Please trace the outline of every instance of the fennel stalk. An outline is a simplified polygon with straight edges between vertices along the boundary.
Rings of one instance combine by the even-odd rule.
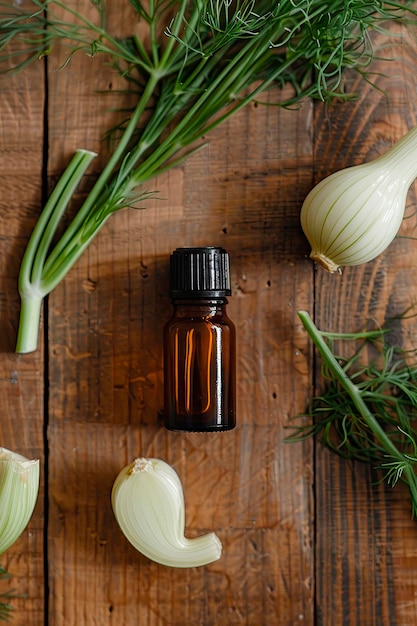
[[[308,411],[309,423],[295,426],[295,434],[286,441],[297,441],[313,436],[319,436],[324,445],[345,458],[366,462],[382,473],[384,480],[393,487],[400,481],[408,486],[413,518],[417,516],[417,364],[408,362],[404,351],[394,346],[389,346],[385,339],[388,328],[354,333],[332,333],[319,330],[305,310],[297,313],[322,358],[322,374],[326,384],[325,390],[312,400]],[[349,341],[356,345],[353,355],[348,358],[335,355],[334,341]],[[360,357],[363,349],[372,345],[377,351],[377,360],[365,365]]]
[[[370,0],[365,7],[362,0],[298,0],[235,0],[147,0],[129,0],[138,20],[147,28],[148,34],[143,41],[135,34],[122,39],[114,39],[106,25],[105,0],[90,0],[98,13],[94,22],[59,0],[32,0],[32,11],[0,1],[0,61],[7,59],[19,69],[41,57],[53,53],[55,41],[60,40],[68,49],[68,60],[80,50],[92,55],[100,53],[107,55],[116,70],[127,79],[130,87],[140,95],[128,121],[120,127],[122,133],[113,152],[95,184],[61,238],[56,240],[56,232],[74,189],[89,165],[91,153],[77,152],[58,184],[60,190],[48,201],[34,230],[22,262],[18,287],[22,303],[16,352],[31,352],[37,348],[39,317],[43,298],[59,284],[113,212],[125,207],[136,207],[150,195],[141,185],[180,162],[198,147],[197,142],[211,130],[272,87],[292,86],[292,95],[282,97],[281,106],[292,106],[309,97],[325,100],[335,96],[348,99],[341,86],[343,69],[350,68],[365,72],[373,57],[370,31],[384,28],[387,21],[405,18],[414,21],[416,13],[412,2]]]

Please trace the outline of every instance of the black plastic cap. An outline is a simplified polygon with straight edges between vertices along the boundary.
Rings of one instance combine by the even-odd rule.
[[[221,298],[231,294],[229,255],[222,247],[195,247],[193,248],[177,248],[172,254],[170,260],[170,296],[175,299],[182,298]]]

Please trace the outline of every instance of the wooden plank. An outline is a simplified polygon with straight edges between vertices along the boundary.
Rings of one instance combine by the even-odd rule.
[[[5,564],[15,576],[11,584],[20,596],[16,601],[15,624],[120,624],[285,624],[417,625],[415,594],[415,521],[411,521],[406,491],[372,485],[374,477],[366,467],[347,464],[317,446],[314,457],[312,443],[286,445],[284,440],[289,419],[304,408],[312,390],[312,349],[295,314],[300,307],[315,312],[320,327],[348,331],[369,317],[379,320],[397,314],[414,302],[415,241],[401,238],[378,260],[333,277],[318,271],[313,287],[313,268],[297,217],[302,200],[315,180],[334,170],[378,156],[416,122],[415,91],[415,43],[411,40],[392,51],[400,62],[375,64],[380,92],[358,81],[361,97],[357,102],[329,107],[305,105],[299,112],[251,106],[209,137],[205,149],[154,183],[162,195],[143,212],[126,211],[113,217],[68,277],[49,299],[49,453],[47,549],[50,597],[48,617],[44,613],[42,498],[27,532],[5,556]],[[231,253],[233,290],[228,309],[238,328],[238,428],[218,436],[170,433],[162,427],[159,414],[162,401],[162,328],[169,313],[168,256],[177,245],[223,244]],[[42,66],[13,79],[2,77],[0,155],[3,188],[0,200],[1,318],[0,384],[6,405],[1,444],[32,456],[43,456],[43,351],[20,358],[13,356],[18,306],[16,279],[24,244],[39,210],[42,155]],[[175,466],[184,484],[189,536],[215,529],[225,546],[221,560],[206,568],[180,571],[158,566],[136,553],[119,531],[110,507],[110,488],[119,469],[137,456],[160,456]],[[78,56],[61,72],[50,60],[50,124],[49,181],[51,186],[77,146],[100,152],[95,170],[105,161],[102,133],[114,120],[107,101],[94,92],[107,88],[114,78],[97,60]],[[406,347],[413,345],[415,322],[399,323],[397,334]],[[132,17],[116,7],[111,23],[119,33]],[[415,219],[405,221],[402,233],[413,234]],[[75,4],[87,11],[87,0]],[[408,198],[415,205],[415,187]]]
[[[283,444],[283,423],[300,403],[291,371],[286,367],[296,355],[302,375],[307,376],[302,337],[294,346],[294,339],[285,333],[293,324],[296,306],[306,306],[305,297],[308,292],[303,275],[309,268],[298,269],[291,260],[279,265],[272,250],[264,250],[262,255],[233,253],[235,302],[231,298],[230,308],[240,334],[239,381],[239,429],[229,437],[206,438],[168,434],[160,427],[157,414],[161,401],[161,332],[168,308],[167,279],[169,225],[155,220],[150,209],[139,220],[154,222],[154,240],[148,231],[141,253],[126,259],[125,249],[113,245],[113,263],[96,264],[102,250],[105,260],[115,227],[134,250],[135,216],[118,215],[95,244],[92,264],[89,252],[51,300],[51,391],[51,558],[54,564],[51,586],[54,624],[72,620],[79,625],[93,612],[100,624],[117,618],[126,625],[158,610],[126,591],[126,596],[115,592],[128,570],[130,579],[151,581],[150,597],[155,597],[163,620],[173,615],[177,623],[199,602],[201,614],[213,615],[204,623],[226,622],[229,611],[246,615],[249,589],[256,604],[250,609],[260,619],[269,604],[267,615],[274,619],[284,601],[288,615],[305,615],[306,623],[311,623],[311,508],[310,498],[311,466],[305,463],[304,448],[291,449]],[[117,532],[108,507],[111,482],[119,469],[137,455],[160,456],[173,463],[182,476],[187,497],[189,526],[194,532],[208,528],[217,530],[225,545],[225,559],[208,569],[218,573],[211,584],[204,569],[196,573],[196,587],[206,587],[205,597],[183,597],[182,586],[191,574],[166,573],[131,551]],[[90,531],[108,553],[104,566],[92,559],[88,575],[85,569],[85,540]],[[279,562],[269,548],[251,548],[260,552],[256,569],[245,567],[247,541],[254,534],[257,545],[281,545]],[[216,588],[218,579],[237,578],[228,604]],[[96,581],[94,599],[88,591],[84,599],[77,585],[85,576]],[[94,271],[97,288],[87,294],[81,289]],[[192,238],[190,220],[187,224],[191,244],[201,236],[201,217],[195,221],[196,239]],[[70,466],[62,470],[62,441],[69,452]],[[296,394],[282,398],[283,380],[286,388],[293,388]],[[278,344],[284,357],[281,363],[274,362]],[[300,276],[295,285],[287,277],[297,272]],[[81,316],[72,308],[82,300]],[[169,576],[169,600],[163,600],[166,588]],[[284,303],[276,316],[276,302]],[[216,226],[223,227],[223,215]],[[73,435],[72,422],[78,425]],[[146,278],[140,273],[146,266]]]
[[[1,582],[1,592],[12,589],[16,596],[11,602],[14,608],[13,620],[16,626],[43,623],[44,607],[44,585],[43,580],[44,558],[43,523],[43,411],[44,395],[43,352],[42,347],[36,354],[18,357],[14,353],[20,304],[17,289],[17,278],[24,247],[40,209],[42,183],[43,133],[43,64],[39,64],[29,73],[15,77],[3,74],[0,78],[0,166],[1,178],[0,211],[0,393],[2,400],[1,435],[0,445],[31,458],[39,458],[42,464],[41,475],[42,485],[36,509],[28,528],[19,539],[1,558],[1,564],[13,575],[8,584]]]
[[[376,624],[384,626],[417,624],[417,611],[415,601],[415,563],[407,555],[415,554],[417,537],[415,523],[410,518],[411,511],[406,490],[400,487],[393,490],[381,484],[375,486],[376,477],[364,465],[347,463],[318,447],[316,454],[316,542],[317,548],[316,571],[318,624],[341,624],[352,626],[359,624]],[[381,56],[398,59],[392,62],[374,61],[373,69],[382,73],[373,77],[381,91],[360,83],[360,100],[343,106],[317,107],[315,116],[316,138],[315,160],[317,181],[332,171],[369,160],[383,153],[410,128],[416,124],[415,75],[415,41],[404,33],[397,46],[388,48],[383,37],[379,42]],[[331,276],[319,270],[316,276],[316,321],[324,329],[345,332],[358,329],[368,318],[382,324],[385,319],[398,315],[415,302],[415,281],[416,245],[409,239],[397,239],[385,254],[365,265],[345,269],[342,275]],[[404,348],[413,347],[416,325],[414,320],[397,324],[396,339]],[[401,233],[414,236],[415,218],[404,221]],[[414,185],[408,197],[411,217],[416,204]],[[352,78],[354,87],[359,87],[359,81]]]
[[[301,199],[311,185],[311,104],[296,112],[260,107],[249,109],[210,136],[207,148],[156,182],[162,196],[142,212],[125,211],[112,218],[77,265],[50,298],[50,425],[50,517],[49,522],[50,620],[55,626],[104,624],[235,624],[314,623],[313,586],[312,443],[291,446],[284,443],[289,418],[304,408],[307,398],[311,352],[296,320],[297,308],[312,308],[312,265],[302,256],[308,251],[298,225],[298,210]],[[162,328],[169,314],[168,281],[168,257],[177,245],[222,244],[229,250],[232,262],[233,292],[228,309],[238,328],[238,428],[218,436],[166,432],[157,416],[162,402]],[[117,527],[110,506],[111,485],[119,470],[137,456],[158,456],[175,466],[184,484],[188,535],[216,530],[224,545],[223,559],[207,567],[184,571],[165,568],[146,560],[129,545]],[[103,117],[90,115],[97,99],[93,87],[108,84],[108,75],[102,73],[91,85],[88,63],[78,62],[64,73],[51,76],[50,133],[58,147],[51,146],[50,175],[55,176],[68,131],[73,149],[83,139],[83,146],[92,148],[106,123]]]

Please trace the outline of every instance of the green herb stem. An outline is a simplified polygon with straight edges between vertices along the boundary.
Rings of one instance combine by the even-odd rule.
[[[42,284],[42,276],[46,258],[53,239],[60,224],[61,219],[71,200],[74,193],[82,178],[92,161],[96,157],[96,153],[83,150],[78,150],[53,191],[36,225],[26,250],[29,268],[32,259],[30,278],[30,284],[46,292],[48,289],[47,285]],[[22,275],[26,278],[26,254],[23,260],[23,270]],[[20,282],[20,288],[23,292],[25,287]]]
[[[411,458],[407,455],[402,453],[397,447],[368,407],[363,398],[367,397],[352,380],[338,362],[325,340],[323,335],[316,326],[307,312],[300,310],[298,315],[303,325],[319,352],[326,366],[347,393],[355,407],[386,453],[387,463],[391,463],[387,460],[392,458],[392,465],[398,468],[399,476],[408,484],[411,496],[413,516],[417,516],[417,477],[414,471]]]
[[[25,295],[21,297],[21,306],[19,318],[19,324],[16,345],[16,353],[27,353],[35,351],[38,345],[39,323],[44,295],[43,293],[36,295],[35,293],[32,295]]]
[[[55,286],[51,279],[51,269],[62,254],[68,244],[74,243],[74,239],[83,229],[85,220],[91,212],[94,206],[105,189],[118,164],[122,158],[128,146],[130,140],[152,96],[158,81],[155,77],[151,76],[131,118],[127,127],[121,139],[101,173],[97,181],[71,223],[56,245],[51,251],[44,265],[44,284],[46,280],[50,287],[48,294]],[[83,252],[85,246],[78,247],[79,253],[70,255],[66,257],[61,272],[62,276],[69,270]],[[105,219],[97,222],[97,232],[104,225]],[[62,279],[60,275],[58,282]]]
[[[385,432],[368,408],[366,404],[363,400],[359,389],[351,380],[344,370],[337,361],[329,347],[323,338],[320,332],[306,311],[299,311],[298,315],[308,333],[325,362],[327,367],[331,370],[334,375],[351,398],[355,406],[369,427],[390,455],[399,460],[403,460],[403,456],[399,450],[392,444],[391,440],[387,437]]]
[[[37,222],[27,245],[22,261],[18,284],[19,292],[21,299],[21,310],[16,350],[21,353],[30,352],[36,349],[38,334],[38,330],[42,299],[49,291],[51,286],[43,282],[43,271],[45,260],[49,247],[59,225],[63,214],[67,207],[79,182],[96,154],[83,150],[78,150],[72,159],[49,198],[40,217]]]
[[[42,283],[42,272],[47,252],[62,216],[69,203],[76,188],[89,165],[97,154],[84,150],[78,150],[59,180],[33,230],[25,251],[19,276],[19,289],[21,297],[31,296],[34,289],[39,293],[46,293],[45,287]]]
[[[97,52],[102,52],[107,54],[114,55],[128,63],[133,64],[142,68],[147,71],[153,68],[149,58],[145,52],[142,56],[142,60],[135,55],[131,53],[129,49],[116,39],[105,29],[104,20],[104,11],[100,10],[102,21],[100,27],[71,7],[68,3],[64,3],[59,0],[45,0],[44,7],[48,12],[48,16],[46,22],[46,27],[53,31],[46,36],[51,39],[59,38],[61,40],[76,41],[80,41],[81,46],[73,48],[75,52],[82,48],[92,55]],[[88,33],[93,33],[98,37],[86,45],[86,38],[82,34],[81,27],[76,24],[70,24],[55,16],[51,9],[51,5],[55,5],[79,20]],[[111,47],[106,47],[102,41],[107,41]],[[142,46],[139,51],[144,50]]]
[[[96,182],[60,239],[53,241],[58,225],[70,199],[70,191],[80,179],[69,167],[43,211],[23,260],[19,288],[24,297],[30,298],[51,292],[74,264],[114,211],[133,205],[154,193],[141,189],[142,184],[174,166],[197,148],[189,147],[273,86],[292,85],[294,93],[278,104],[288,106],[310,96],[324,100],[339,91],[342,98],[347,96],[339,89],[343,67],[353,67],[362,72],[373,56],[367,29],[377,27],[382,18],[389,18],[399,10],[395,3],[372,0],[364,12],[362,0],[353,0],[348,6],[341,0],[261,1],[249,0],[148,0],[130,0],[131,5],[148,30],[149,44],[146,48],[136,34],[122,39],[115,38],[106,29],[104,0],[94,2],[100,18],[98,25],[61,0],[32,0],[35,9],[32,13],[0,1],[0,61],[15,59],[16,50],[7,51],[14,38],[20,42],[16,53],[24,59],[18,68],[40,56],[51,53],[55,41],[60,40],[70,51],[66,64],[79,49],[91,56],[97,53],[106,53],[115,69],[140,91],[138,102],[127,121],[120,124],[121,136]],[[400,8],[401,17],[408,13],[408,5]]]

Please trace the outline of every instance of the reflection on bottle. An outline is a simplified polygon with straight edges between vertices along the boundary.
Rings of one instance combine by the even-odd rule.
[[[185,264],[189,267],[181,273],[183,281],[180,291],[177,287],[179,280],[175,273],[178,269],[178,263],[184,263],[184,259],[174,261],[171,292],[174,309],[171,319],[167,322],[164,333],[164,361],[165,395],[164,417],[166,427],[171,429],[203,431],[232,429],[235,425],[235,327],[226,314],[227,295],[230,291],[228,273],[226,284],[222,272],[215,280],[211,277],[211,284],[204,274],[216,267],[216,258],[219,254],[224,268],[224,256],[228,253],[218,248],[181,249],[174,254],[186,256]],[[183,272],[190,272],[189,265],[198,266],[199,275],[198,280],[187,274],[184,279]],[[203,281],[205,289],[200,288]]]

